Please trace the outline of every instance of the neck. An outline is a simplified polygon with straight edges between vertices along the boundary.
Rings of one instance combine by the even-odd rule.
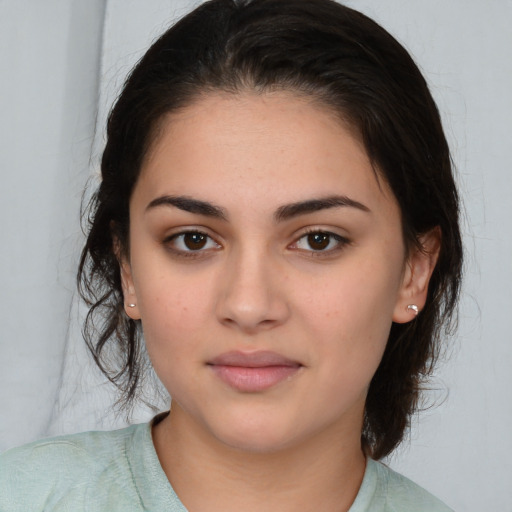
[[[178,406],[173,405],[172,413],[153,428],[153,436],[155,447],[163,469],[177,494],[188,510],[193,512],[240,511],[248,512],[265,510],[294,511],[327,511],[340,512],[347,511],[355,499],[363,478],[365,467],[365,458],[360,446],[360,429],[350,433],[338,429],[326,430],[296,445],[264,453],[241,450],[229,446],[216,439],[187,417]]]

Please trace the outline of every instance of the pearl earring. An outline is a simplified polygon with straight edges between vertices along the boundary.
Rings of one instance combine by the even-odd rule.
[[[414,312],[415,316],[417,316],[419,312],[419,309],[417,305],[413,304],[409,304],[407,307],[407,310],[410,310]]]
[[[132,308],[136,307],[136,304],[131,303],[127,305],[129,306],[128,307]]]

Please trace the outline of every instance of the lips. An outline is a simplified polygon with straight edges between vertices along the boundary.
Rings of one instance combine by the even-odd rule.
[[[208,363],[215,375],[232,388],[241,392],[254,393],[266,390],[284,381],[288,380],[302,368],[301,364],[274,352],[268,351],[262,351],[249,353],[234,351],[219,355]]]

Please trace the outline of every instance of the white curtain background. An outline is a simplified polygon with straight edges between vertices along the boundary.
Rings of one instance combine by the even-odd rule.
[[[83,314],[75,293],[75,271],[82,242],[79,214],[82,192],[88,180],[96,181],[106,115],[128,71],[152,41],[173,21],[201,2],[189,0],[0,0],[0,450],[49,435],[124,426],[126,420],[113,414],[114,394],[89,359],[80,331]],[[510,150],[512,129],[512,0],[449,0],[351,0],[346,3],[378,20],[411,51],[428,79],[443,116],[445,128],[451,144],[465,206],[464,233],[467,252],[466,277],[458,336],[452,341],[448,359],[439,369],[430,398],[438,405],[423,413],[414,424],[410,439],[388,462],[462,512],[489,510],[512,511],[512,347],[509,323],[512,306],[512,154]],[[135,411],[133,422],[147,420],[153,413],[142,407]]]

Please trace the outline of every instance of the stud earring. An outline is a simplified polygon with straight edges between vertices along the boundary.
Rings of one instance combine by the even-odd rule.
[[[414,312],[415,316],[417,316],[419,312],[419,309],[417,305],[413,304],[409,304],[407,307],[407,310],[410,310]]]
[[[129,306],[128,307],[132,308],[136,307],[136,304],[131,303],[127,305]]]

